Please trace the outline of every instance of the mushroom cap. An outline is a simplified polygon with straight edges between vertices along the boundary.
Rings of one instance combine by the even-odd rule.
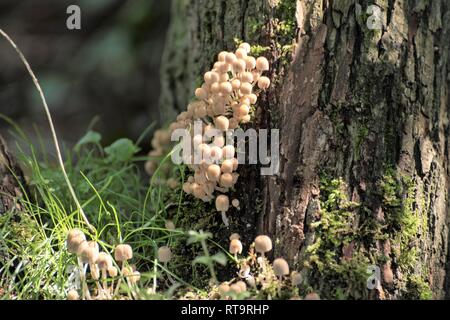
[[[245,282],[241,280],[237,282],[236,281],[236,285],[237,285],[241,288],[241,292],[245,292],[247,290],[247,286]]]
[[[225,173],[220,176],[220,185],[225,188],[230,188],[232,187],[234,183],[233,179],[233,175],[229,173]]]
[[[208,180],[213,181],[218,181],[220,177],[221,169],[222,168],[218,165],[216,164],[212,164],[208,166],[207,170],[207,174]]]
[[[264,253],[268,252],[272,250],[272,241],[269,236],[264,235],[260,235],[255,238],[255,250],[260,253]]]
[[[117,245],[115,250],[114,255],[116,261],[121,262],[131,259],[133,256],[133,252],[131,246],[127,244],[120,244],[118,245]]]
[[[230,290],[230,286],[226,283],[223,283],[219,285],[218,290],[221,296],[223,297],[227,295]]]
[[[80,254],[83,262],[86,263],[94,264],[96,261],[99,254],[99,248],[98,244],[94,241],[90,241],[86,242],[83,242],[83,243]]]
[[[171,220],[166,220],[165,224],[165,228],[169,230],[175,230],[176,228],[174,222]]]
[[[219,116],[215,118],[214,121],[216,128],[222,131],[224,131],[228,130],[229,126],[229,120],[227,117],[223,116]]]
[[[300,273],[296,271],[292,271],[291,276],[291,282],[293,286],[297,286],[301,284],[303,282],[303,278],[301,274]]]
[[[241,241],[238,239],[232,239],[229,246],[229,250],[231,254],[241,254],[242,252],[243,247]]]
[[[251,48],[250,44],[249,44],[245,42],[244,42],[240,44],[239,47],[240,48],[244,49],[248,55],[249,52],[250,54]]]
[[[232,202],[232,206],[236,208],[239,208],[240,203],[238,199],[233,199]]]
[[[307,294],[304,298],[304,300],[320,300],[320,298],[318,294],[313,292],[314,293],[311,293]]]
[[[223,161],[221,165],[221,171],[224,173],[232,173],[233,171],[233,162],[229,159],[227,159]]]
[[[71,253],[78,253],[79,248],[81,244],[85,241],[86,241],[86,237],[82,231],[78,229],[73,229],[71,230],[70,230],[67,236],[67,240],[66,242],[68,251]]]
[[[240,294],[242,291],[242,286],[237,283],[235,283],[230,286],[230,292],[232,292],[236,294]]]
[[[263,90],[267,90],[265,89],[269,88],[271,82],[269,78],[264,76],[261,76],[258,80],[258,87]]]
[[[67,295],[67,300],[79,300],[79,295],[77,291],[73,289],[69,290],[69,291]]]
[[[215,202],[217,211],[224,212],[228,211],[229,207],[229,200],[228,196],[224,195],[219,195],[216,199],[216,201]]]
[[[98,255],[96,262],[96,263],[100,269],[105,269],[105,270],[113,266],[113,264],[112,259],[110,255],[104,252],[100,252]]]
[[[129,277],[131,283],[136,283],[140,280],[141,276],[140,272],[138,271],[134,271]]]
[[[231,241],[235,239],[239,240],[240,239],[240,235],[238,233],[235,233],[231,234],[229,238],[230,240]]]
[[[172,258],[172,253],[170,247],[166,246],[163,246],[159,248],[157,253],[158,259],[159,261],[164,263],[169,262]]]
[[[285,259],[281,258],[278,258],[273,261],[273,264],[272,264],[275,275],[280,276],[288,275],[289,273],[289,266]]]
[[[246,82],[242,82],[241,85],[240,90],[243,95],[250,95],[252,93],[253,87],[251,83]]]
[[[116,277],[118,274],[118,269],[114,266],[112,266],[107,269],[109,270],[107,270],[110,277]]]
[[[265,71],[269,70],[269,63],[266,57],[260,57],[256,59],[256,68],[260,71]]]

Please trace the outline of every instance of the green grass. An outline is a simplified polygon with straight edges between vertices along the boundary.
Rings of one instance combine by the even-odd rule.
[[[24,133],[16,127],[17,157],[22,167],[27,174],[28,192],[23,189],[24,197],[18,200],[24,210],[9,212],[0,218],[0,299],[64,299],[68,289],[74,286],[74,268],[77,260],[65,250],[66,233],[73,228],[82,229],[90,239],[97,241],[103,250],[112,253],[116,244],[127,243],[132,246],[134,253],[133,263],[142,274],[140,288],[155,288],[157,282],[160,297],[166,297],[161,290],[169,289],[164,283],[164,274],[170,274],[184,290],[194,290],[198,294],[205,294],[204,290],[195,289],[190,283],[198,283],[198,274],[190,261],[177,260],[166,267],[159,265],[156,259],[156,252],[159,246],[185,246],[189,237],[188,230],[178,229],[170,231],[165,228],[166,219],[171,218],[176,224],[185,208],[183,194],[180,189],[172,190],[159,182],[162,175],[159,168],[151,180],[141,169],[147,157],[138,156],[139,149],[131,140],[121,139],[107,147],[101,147],[99,134],[91,131],[86,134],[74,148],[64,150],[65,166],[71,182],[90,223],[95,226],[96,232],[90,232],[73,202],[55,159],[40,144],[39,148],[34,147]],[[171,166],[170,176],[175,177],[182,183],[185,167]],[[187,268],[192,269],[192,278],[182,280],[176,272]],[[171,159],[169,155],[162,160],[160,167]],[[210,241],[216,252],[224,251]]]

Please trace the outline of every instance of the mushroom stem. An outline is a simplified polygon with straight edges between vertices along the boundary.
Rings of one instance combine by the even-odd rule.
[[[102,268],[101,272],[102,276],[102,287],[103,291],[107,297],[109,300],[110,298],[110,291],[107,284],[107,272],[106,268]]]
[[[175,282],[168,271],[166,273],[169,281],[173,286],[175,283]],[[164,262],[164,266],[167,271],[168,269],[167,262]]]
[[[84,299],[91,300],[91,298],[89,290],[86,283],[85,271],[81,258],[78,256],[77,258],[80,275],[80,280],[82,287],[82,297],[83,301]]]
[[[227,212],[223,211],[221,213],[222,220],[225,226],[228,227],[229,227],[229,221],[227,217],[226,218],[226,213]]]
[[[98,278],[99,274],[98,276],[99,270],[97,269],[97,265],[92,263],[89,263],[90,271],[91,269],[91,275],[92,273],[93,272],[97,274],[96,279],[94,279],[96,283],[98,292],[98,297],[103,298],[104,294],[104,291],[102,287]]]
[[[114,292],[114,296],[117,296],[119,292],[120,287],[122,279],[123,278],[119,278],[118,282],[117,283],[116,288]]]

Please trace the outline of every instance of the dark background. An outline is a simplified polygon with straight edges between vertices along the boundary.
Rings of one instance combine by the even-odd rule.
[[[160,89],[159,78],[160,65],[170,13],[170,1],[163,0],[0,0],[0,26],[19,46],[30,63],[42,86],[52,113],[59,138],[66,143],[73,144],[84,134],[90,125],[103,136],[102,143],[107,144],[120,137],[135,139],[152,123],[158,123],[160,119],[158,102]],[[36,137],[35,127],[41,132],[45,142],[49,144],[49,129],[41,102],[32,81],[25,68],[9,44],[2,38],[0,42],[0,113],[14,120],[31,138]],[[81,7],[81,30],[68,30],[66,26],[67,8],[71,3]],[[4,120],[0,119],[0,133],[5,135],[10,127]]]

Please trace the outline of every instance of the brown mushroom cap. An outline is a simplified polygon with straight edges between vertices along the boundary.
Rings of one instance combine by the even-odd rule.
[[[166,220],[165,224],[165,228],[169,230],[173,230],[177,229],[175,227],[175,225],[172,220]]]
[[[226,283],[223,283],[219,285],[218,290],[221,296],[223,297],[227,295],[230,290],[230,286]]]
[[[264,235],[260,235],[255,238],[255,250],[260,253],[264,253],[268,252],[272,250],[272,241],[269,236]]]
[[[102,269],[106,270],[111,267],[113,266],[113,264],[112,259],[110,255],[104,252],[100,252],[98,255],[96,262],[96,263],[100,269]]]
[[[303,278],[301,274],[300,273],[296,271],[292,271],[291,276],[291,282],[293,286],[297,286],[301,284],[303,282]]]
[[[216,199],[216,201],[215,202],[217,211],[221,212],[225,212],[228,211],[229,207],[229,200],[228,196],[224,195],[219,195]]]
[[[235,239],[239,239],[238,240],[240,239],[240,235],[238,233],[234,233],[230,235],[229,240],[231,241]]]
[[[118,275],[118,271],[116,267],[112,266],[107,269],[109,270],[107,270],[110,277],[116,277]]]
[[[164,263],[169,262],[172,258],[172,253],[170,247],[166,246],[163,246],[159,248],[157,253],[158,259],[159,261]]]
[[[79,248],[81,244],[85,241],[86,241],[86,237],[82,231],[78,229],[73,229],[71,230],[70,230],[67,236],[67,240],[66,242],[68,251],[71,253],[79,253]]]
[[[288,275],[289,273],[289,266],[285,259],[281,258],[278,258],[273,261],[273,268],[275,275],[280,276]]]
[[[318,294],[313,292],[314,293],[311,293],[307,294],[304,298],[304,300],[320,300],[320,298]]]
[[[70,289],[67,295],[67,300],[79,300],[80,297],[79,296],[78,292],[76,290],[72,289],[71,291]]]
[[[94,264],[96,261],[98,257],[99,253],[99,248],[98,244],[94,241],[89,241],[87,242],[83,242],[82,246],[81,253],[80,254],[83,262],[86,263]]]
[[[237,239],[232,239],[229,246],[229,250],[231,254],[241,254],[242,252],[243,247],[241,241]]]
[[[115,250],[114,255],[116,261],[121,262],[131,259],[133,256],[133,254],[131,246],[127,244],[120,244],[118,245],[117,245]]]

